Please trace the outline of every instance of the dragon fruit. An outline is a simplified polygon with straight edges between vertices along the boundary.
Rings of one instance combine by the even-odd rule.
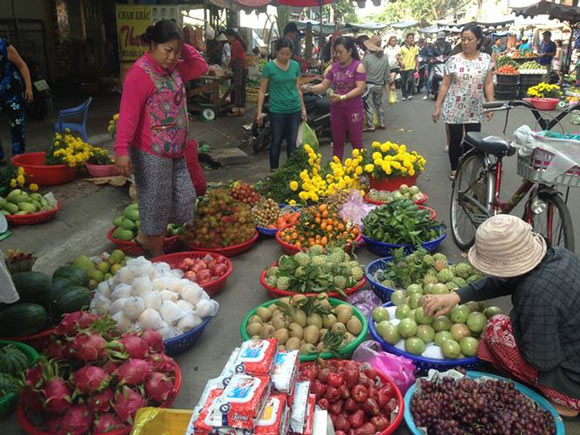
[[[53,434],[58,434],[62,433],[62,429],[63,415],[54,415],[50,417],[49,418],[47,422],[47,432]]]
[[[145,398],[139,393],[124,385],[115,395],[115,399],[113,404],[113,408],[117,416],[124,422],[132,424],[133,420],[138,409],[147,405]]]
[[[107,342],[102,336],[96,333],[81,333],[75,337],[72,346],[76,357],[86,362],[99,360],[106,355],[105,347]]]
[[[174,385],[171,379],[167,375],[158,372],[154,372],[147,380],[145,384],[145,390],[149,399],[159,404],[165,403],[168,399],[174,389]]]
[[[95,393],[102,390],[108,386],[111,378],[109,374],[104,369],[100,367],[89,365],[87,365],[73,373],[73,382],[76,388],[76,390],[82,394]]]
[[[153,365],[153,369],[157,372],[167,373],[172,372],[174,367],[174,363],[173,359],[165,354],[155,354],[150,356],[149,361],[151,361]]]
[[[106,412],[110,410],[114,397],[114,393],[112,389],[108,388],[100,392],[92,395],[88,398],[87,403],[92,412]]]
[[[121,365],[113,374],[117,377],[121,385],[125,384],[133,386],[143,384],[147,378],[152,374],[153,370],[151,362],[140,359],[132,358]]]
[[[45,399],[44,406],[47,411],[58,413],[66,411],[72,401],[71,397],[73,392],[69,387],[64,379],[58,377],[54,377],[48,381],[43,391]]]
[[[124,423],[113,413],[104,413],[94,419],[92,430],[93,433],[107,433],[117,429],[121,429],[125,427]]]
[[[110,375],[112,375],[114,372],[119,366],[119,364],[113,361],[109,360],[101,367]]]
[[[150,328],[146,328],[143,332],[142,337],[148,344],[151,349],[155,352],[160,352],[161,354],[164,350],[163,337],[157,332]]]
[[[131,358],[143,359],[147,356],[149,348],[148,342],[143,338],[133,334],[127,334],[120,338],[118,341],[122,346],[124,350],[128,353]]]
[[[63,336],[71,336],[75,332],[77,328],[82,329],[86,328],[91,325],[93,321],[99,318],[99,316],[85,311],[78,311],[64,315],[62,320],[56,328],[56,334]]]
[[[25,385],[33,389],[40,389],[44,381],[43,376],[42,369],[43,368],[39,365],[25,371]]]
[[[71,434],[86,434],[90,429],[93,422],[93,414],[86,405],[77,404],[62,410],[66,412],[62,421],[62,433]]]
[[[44,407],[41,394],[37,391],[35,391],[29,388],[25,388],[20,392],[19,401],[25,409],[32,411],[43,411]]]

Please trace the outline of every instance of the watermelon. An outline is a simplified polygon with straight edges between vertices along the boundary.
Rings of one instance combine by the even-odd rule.
[[[39,304],[46,308],[48,307],[51,289],[50,277],[48,275],[38,272],[30,271],[32,272],[22,272],[13,274],[12,277],[15,287],[20,297],[19,302]]]
[[[65,279],[69,281],[74,285],[83,286],[87,286],[90,279],[86,272],[74,266],[67,265],[69,266],[63,266],[59,268],[54,272],[52,276],[53,280],[57,278],[61,278]]]
[[[11,344],[5,346],[0,349],[0,372],[13,376],[18,376],[28,368],[29,364],[28,357],[24,352]]]
[[[0,312],[0,336],[7,337],[17,337],[35,334],[46,329],[48,325],[48,314],[44,307],[40,305],[31,303],[17,303]]]
[[[92,292],[87,288],[79,286],[75,286],[62,290],[62,292],[51,301],[51,310],[53,314],[59,318],[64,314],[79,311],[83,309],[87,309],[90,304],[92,296]]]

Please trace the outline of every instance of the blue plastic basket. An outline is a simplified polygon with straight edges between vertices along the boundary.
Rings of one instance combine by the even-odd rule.
[[[265,236],[272,237],[274,237],[279,230],[278,228],[268,228],[260,226],[257,225],[256,228],[259,233]]]
[[[287,207],[292,209],[295,211],[300,211],[302,207],[301,205],[294,205],[294,206],[287,204],[283,203],[279,203],[280,210]]]
[[[471,357],[460,359],[448,359],[444,360],[424,357],[411,354],[399,349],[385,341],[376,330],[373,320],[369,321],[369,330],[374,339],[380,343],[382,347],[386,352],[405,357],[412,360],[420,372],[426,372],[430,369],[445,371],[460,366],[466,368],[474,368],[478,366],[480,362],[479,358],[475,357]],[[384,307],[389,307],[394,305],[390,302],[388,302],[382,305]]]
[[[210,321],[212,317],[207,317],[209,318],[204,319],[202,323],[196,327],[185,333],[170,339],[164,340],[165,353],[170,356],[174,356],[179,354],[189,349],[199,338],[201,334]]]
[[[392,261],[392,257],[387,257],[378,259],[368,264],[365,268],[365,275],[368,281],[372,286],[374,293],[384,302],[389,302],[392,294],[396,289],[386,286],[380,283],[374,276],[377,271],[380,270],[386,269]]]
[[[476,371],[468,371],[467,376],[471,378],[476,379],[484,376],[504,381],[513,383],[516,390],[533,400],[543,409],[550,412],[554,418],[556,429],[556,435],[565,435],[566,433],[562,419],[551,404],[541,395],[529,388],[515,381],[493,374]],[[405,405],[404,410],[404,418],[407,426],[413,435],[424,435],[416,426],[412,415],[411,404],[412,398],[416,388],[416,384],[413,384],[407,391],[404,397],[404,401]]]
[[[416,249],[413,245],[397,244],[391,244],[374,240],[367,237],[363,234],[363,239],[369,250],[377,255],[384,257],[391,256],[393,249],[404,248],[407,255],[411,253]],[[431,241],[425,242],[420,245],[429,252],[434,252],[446,237],[447,233],[443,227],[441,227],[441,235],[437,238]]]

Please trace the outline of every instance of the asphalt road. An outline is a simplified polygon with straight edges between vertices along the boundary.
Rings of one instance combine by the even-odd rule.
[[[12,237],[0,244],[3,250],[14,247],[36,251],[39,257],[36,269],[48,273],[81,254],[94,255],[112,248],[105,236],[111,222],[129,201],[126,190],[109,186],[97,187],[82,181],[53,189],[56,195],[63,200],[63,207],[55,221],[39,226],[16,228]],[[187,352],[176,358],[183,371],[183,384],[174,408],[191,409],[195,405],[207,380],[218,375],[234,347],[240,344],[239,326],[245,313],[253,307],[268,300],[268,295],[260,285],[258,277],[261,270],[283,253],[274,239],[260,239],[251,251],[234,258],[235,269],[226,286],[216,298],[221,304],[220,312],[210,323],[198,342]],[[443,150],[445,136],[443,124],[434,125],[429,118],[434,104],[416,97],[412,100],[387,107],[388,130],[365,134],[365,145],[370,146],[371,142],[388,140],[406,144],[408,149],[416,149],[428,159],[427,168],[418,181],[419,187],[429,195],[429,205],[436,210],[439,219],[449,224],[449,203],[451,184],[448,178],[449,168],[448,156]],[[255,182],[268,174],[267,156],[263,154],[254,157],[253,161],[242,166],[235,166],[207,174],[210,181],[237,178]],[[503,188],[506,196],[515,190],[520,180],[516,173],[516,157],[506,160]],[[507,130],[509,134],[518,126],[526,122],[533,127],[533,119],[530,114],[523,112],[511,115]],[[0,434],[22,434],[14,415],[0,422]],[[493,121],[484,123],[484,132],[496,135],[502,134],[503,120],[497,115]],[[458,261],[460,253],[449,236],[442,244],[442,252]],[[580,213],[578,192],[572,191],[569,200],[573,220],[577,223]],[[363,248],[358,251],[360,262],[368,263],[377,257]],[[580,433],[579,419],[566,423],[568,433]],[[509,311],[511,302],[504,298],[494,302]],[[323,146],[322,151],[327,159],[331,152],[329,146]],[[580,247],[580,224],[576,234],[576,245]],[[404,434],[409,433],[404,425],[395,433]],[[228,123],[228,118],[217,121]],[[575,131],[569,126],[567,131]]]

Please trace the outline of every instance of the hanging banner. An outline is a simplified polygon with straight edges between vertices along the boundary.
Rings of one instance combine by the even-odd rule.
[[[141,42],[140,37],[153,22],[152,13],[152,7],[147,5],[130,5],[116,4],[116,10],[117,32],[118,38],[120,63],[132,62],[138,59],[148,49],[147,45]]]

